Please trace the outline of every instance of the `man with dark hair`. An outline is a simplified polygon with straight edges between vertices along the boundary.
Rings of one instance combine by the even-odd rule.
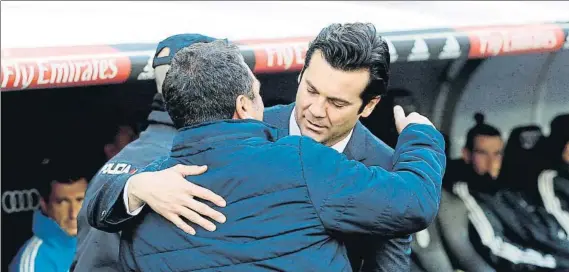
[[[443,192],[443,203],[439,216],[443,232],[451,253],[456,255],[460,268],[466,271],[551,271],[567,268],[569,264],[565,257],[558,258],[566,253],[561,248],[567,248],[567,241],[555,240],[558,226],[545,213],[533,205],[530,197],[524,191],[525,186],[531,179],[532,165],[523,154],[535,159],[535,145],[540,134],[536,126],[530,126],[514,129],[510,135],[507,149],[506,158],[509,162],[502,160],[504,146],[499,130],[492,126],[484,123],[484,117],[479,113],[475,115],[477,123],[468,133],[463,155],[465,163],[452,170],[455,174],[445,178],[446,187],[450,192]],[[522,138],[525,132],[529,133],[532,145],[526,146]],[[523,172],[526,177],[519,177],[519,172]]]
[[[394,150],[376,137],[360,123],[360,117],[368,117],[386,91],[389,78],[390,59],[387,43],[379,36],[373,24],[355,23],[353,24],[333,24],[323,29],[310,45],[306,58],[305,65],[299,77],[299,84],[295,103],[289,105],[272,107],[265,110],[263,121],[278,128],[280,135],[302,135],[310,137],[353,159],[368,165],[380,166],[387,170],[392,170]],[[111,202],[116,198],[105,196],[112,193],[123,192],[131,199],[140,200],[127,203],[131,210],[138,210],[142,207],[134,203],[148,204],[152,209],[161,214],[188,233],[195,233],[195,229],[184,222],[180,217],[191,218],[207,230],[215,230],[216,226],[203,217],[204,213],[194,211],[180,195],[183,190],[174,191],[175,186],[168,185],[168,179],[174,180],[180,178],[173,175],[166,177],[157,172],[122,176],[131,186],[124,187],[125,181],[121,183],[123,187],[102,187],[97,193],[98,195],[88,207],[93,226],[106,231],[116,231],[122,228],[121,224],[128,222],[133,217],[125,213],[123,218],[108,219],[109,209],[125,209],[123,201]],[[355,236],[345,240],[348,244],[348,251],[353,269],[358,272],[363,265],[365,271],[409,271],[410,257],[410,235],[402,235],[399,231],[407,227],[386,217],[384,221],[390,221],[394,235],[379,235],[373,240],[365,239]],[[440,199],[440,194],[430,195],[432,189],[440,189],[434,184],[425,187],[409,188],[407,192],[416,194],[417,199],[428,199],[438,203]],[[155,189],[158,180],[164,188],[173,188],[172,192],[163,195]],[[105,201],[105,205],[97,204],[98,200]],[[194,190],[204,190],[197,186]]]
[[[220,193],[230,204],[223,210],[228,220],[214,232],[199,231],[195,236],[182,232],[159,214],[147,209],[135,221],[133,228],[122,230],[121,259],[125,270],[147,271],[160,269],[217,271],[221,269],[239,271],[277,270],[282,271],[351,271],[342,240],[344,236],[405,235],[427,227],[436,214],[438,205],[438,186],[444,172],[445,157],[443,137],[425,117],[415,114],[406,117],[400,106],[395,108],[395,121],[401,133],[399,145],[393,159],[393,172],[377,166],[367,167],[307,137],[288,136],[262,122],[264,106],[259,93],[260,85],[244,61],[237,47],[221,41],[199,43],[183,49],[176,54],[164,83],[164,93],[167,110],[179,130],[169,156],[155,161],[143,171],[158,171],[178,164],[207,165],[209,171],[193,178],[196,184]],[[308,118],[307,128],[319,138],[323,131],[311,126],[313,122]],[[413,196],[420,187],[429,187],[423,197]],[[346,107],[361,108],[356,101],[346,100]],[[402,225],[400,229],[392,229],[394,222]],[[343,100],[345,95],[335,98]]]
[[[46,180],[39,183],[40,201],[40,210],[35,211],[33,215],[33,230],[34,236],[24,244],[10,264],[9,270],[22,272],[45,271],[68,271],[72,263],[76,248],[77,224],[77,216],[82,204],[87,186],[87,178],[85,174],[69,172],[79,169],[69,164],[63,164],[59,161],[49,161],[44,166],[46,170]]]
[[[478,175],[482,176],[486,176],[494,180],[498,178],[502,162],[503,156],[504,142],[498,129],[488,124],[484,123],[484,116],[479,113],[475,114],[476,125],[468,131],[465,146],[462,151],[463,159],[465,163],[472,166],[472,170]]]
[[[305,60],[305,64],[300,74],[296,102],[290,105],[273,107],[266,110],[264,121],[279,128],[282,134],[307,136],[367,165],[378,165],[387,170],[392,170],[393,149],[373,135],[358,119],[369,116],[386,93],[389,81],[390,57],[387,43],[377,32],[373,24],[365,23],[331,24],[324,28],[310,44]],[[409,271],[411,236],[392,237],[386,236],[378,236],[375,240],[356,238],[346,240],[353,271]]]

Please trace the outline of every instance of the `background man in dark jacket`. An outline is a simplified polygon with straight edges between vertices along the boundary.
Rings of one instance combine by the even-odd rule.
[[[164,93],[168,111],[180,133],[175,138],[170,156],[153,162],[146,171],[158,171],[178,164],[197,165],[208,165],[208,173],[194,177],[196,184],[218,191],[230,204],[224,210],[229,219],[214,232],[201,232],[196,236],[188,235],[171,224],[167,219],[148,209],[135,220],[135,227],[123,230],[121,249],[121,261],[126,269],[146,271],[161,269],[182,270],[215,270],[224,269],[246,271],[273,269],[284,271],[347,271],[351,270],[341,234],[358,235],[382,235],[392,236],[408,234],[427,227],[434,218],[438,209],[440,189],[445,162],[443,137],[425,117],[413,113],[407,118],[400,107],[395,109],[396,122],[401,135],[393,160],[393,173],[377,166],[368,168],[309,138],[296,136],[280,138],[277,130],[262,122],[264,106],[259,93],[259,83],[245,63],[236,46],[220,41],[192,45],[177,53],[164,83]],[[326,128],[326,123],[315,123],[308,118],[308,124],[302,124],[318,138]],[[414,192],[428,186],[426,195],[416,198]],[[357,109],[363,105],[350,105],[350,101],[341,97],[334,97]],[[369,76],[369,70],[354,71],[361,76]],[[396,222],[402,225],[397,231],[391,227]]]
[[[359,122],[359,118],[368,116],[386,92],[389,79],[390,58],[386,42],[378,36],[372,24],[334,24],[322,30],[316,39],[311,43],[301,75],[295,104],[266,109],[264,121],[279,128],[280,132],[289,135],[307,135],[345,154],[348,158],[357,160],[367,165],[377,165],[391,171],[393,150],[372,134]],[[215,225],[200,216],[199,207],[187,208],[184,191],[168,185],[165,177],[160,177],[159,172],[134,175],[130,180],[130,187],[125,189],[130,198],[140,200],[187,232],[194,233],[194,229],[182,221],[180,217],[191,218],[197,223],[209,230],[215,230]],[[359,271],[363,263],[365,271],[409,271],[410,253],[410,235],[401,236],[377,236],[376,240],[352,238],[346,241],[351,262],[355,271]],[[114,186],[110,187],[103,186],[91,200],[110,200],[104,205],[90,205],[93,226],[108,231],[115,231],[120,229],[119,221],[126,222],[131,216],[125,213],[126,218],[112,219],[100,215],[113,208],[124,209],[123,201],[111,202],[115,199],[104,195],[123,193],[123,187]],[[429,188],[417,188],[417,198],[427,195]],[[155,188],[156,180],[160,180],[163,194]],[[406,227],[394,222],[392,226],[394,230]],[[126,179],[131,176],[126,174],[120,177]],[[173,189],[166,193],[163,188]],[[113,194],[106,190],[117,190]],[[133,205],[132,211],[140,207]],[[180,178],[170,175],[171,179]]]

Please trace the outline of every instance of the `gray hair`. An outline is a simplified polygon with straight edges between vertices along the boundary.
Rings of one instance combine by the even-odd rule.
[[[236,109],[236,100],[239,95],[246,95],[252,99],[254,98],[253,87],[254,79],[252,73],[244,61],[237,46],[228,43],[224,41],[215,41],[210,43],[196,43],[177,52],[172,61],[171,66],[166,75],[163,86],[163,93],[167,110],[177,128],[191,126],[199,123],[227,119],[231,119]]]

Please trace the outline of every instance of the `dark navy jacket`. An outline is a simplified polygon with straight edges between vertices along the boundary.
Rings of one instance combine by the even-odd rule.
[[[105,165],[97,174],[90,183],[86,193],[83,205],[78,215],[78,239],[77,250],[73,263],[74,271],[100,272],[107,271],[119,271],[118,261],[120,238],[118,231],[122,228],[121,224],[131,217],[126,212],[123,202],[123,189],[128,178],[138,170],[143,168],[159,157],[169,154],[172,141],[177,133],[169,116],[163,109],[161,95],[157,95],[153,105],[153,109],[148,118],[149,125],[145,131],[141,133],[139,138],[128,145]],[[91,227],[92,226],[98,227],[102,230]]]
[[[218,209],[227,216],[227,221],[219,226],[215,232],[208,232],[194,225],[197,231],[195,236],[187,234],[147,207],[133,221],[136,227],[124,229],[121,238],[121,262],[127,271],[264,271],[268,270],[289,271],[352,271],[342,239],[345,234],[367,237],[380,235],[394,236],[412,233],[426,228],[436,216],[439,207],[441,183],[445,168],[444,141],[442,135],[431,126],[412,124],[401,133],[393,160],[393,171],[389,172],[380,167],[367,167],[360,162],[347,160],[346,156],[307,137],[291,136],[277,140],[277,130],[256,120],[226,120],[202,124],[181,130],[175,138],[170,156],[156,161],[142,171],[157,171],[179,164],[208,165],[208,171],[202,175],[191,177],[192,182],[215,192],[225,198],[228,206]]]
[[[348,254],[352,268],[356,271],[375,271],[379,272],[410,271],[411,239],[410,235],[395,238],[383,235],[372,238],[367,237],[363,239],[356,237],[346,237],[345,242],[348,250]],[[380,166],[386,170],[391,171],[393,166],[392,160],[394,152],[392,148],[376,137],[364,126],[358,121],[353,131],[352,136],[343,153],[350,159],[358,161],[368,166]],[[278,128],[280,137],[286,136],[290,134],[289,127],[289,119],[296,103],[283,106],[277,106],[269,108],[264,112],[264,121],[269,124]],[[398,226],[394,225],[395,230]]]

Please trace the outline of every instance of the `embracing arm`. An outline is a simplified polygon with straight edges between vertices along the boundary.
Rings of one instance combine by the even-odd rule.
[[[434,219],[439,209],[442,177],[444,173],[446,161],[443,136],[433,127],[425,124],[412,124],[405,127],[400,136],[398,145],[395,151],[393,172],[387,171],[380,167],[368,167],[358,162],[348,160],[341,154],[305,138],[301,139],[301,159],[306,182],[315,206],[325,227],[333,232],[371,234],[391,238],[413,233],[426,228]]]
[[[116,174],[116,172],[104,173],[102,169],[94,179],[93,183],[87,191],[83,206],[87,211],[88,220],[90,225],[102,231],[113,232],[121,231],[126,222],[138,214],[144,205],[148,204],[152,209],[166,218],[188,233],[194,234],[196,232],[179,217],[181,216],[211,231],[215,230],[215,225],[200,215],[205,215],[221,223],[225,222],[225,216],[193,198],[196,197],[210,201],[221,207],[225,206],[225,201],[219,196],[208,190],[198,186],[186,180],[185,176],[198,175],[206,171],[207,167],[178,165],[159,171],[151,171],[158,161],[148,166],[136,166],[138,170],[145,167],[146,171],[137,174],[123,173]]]

